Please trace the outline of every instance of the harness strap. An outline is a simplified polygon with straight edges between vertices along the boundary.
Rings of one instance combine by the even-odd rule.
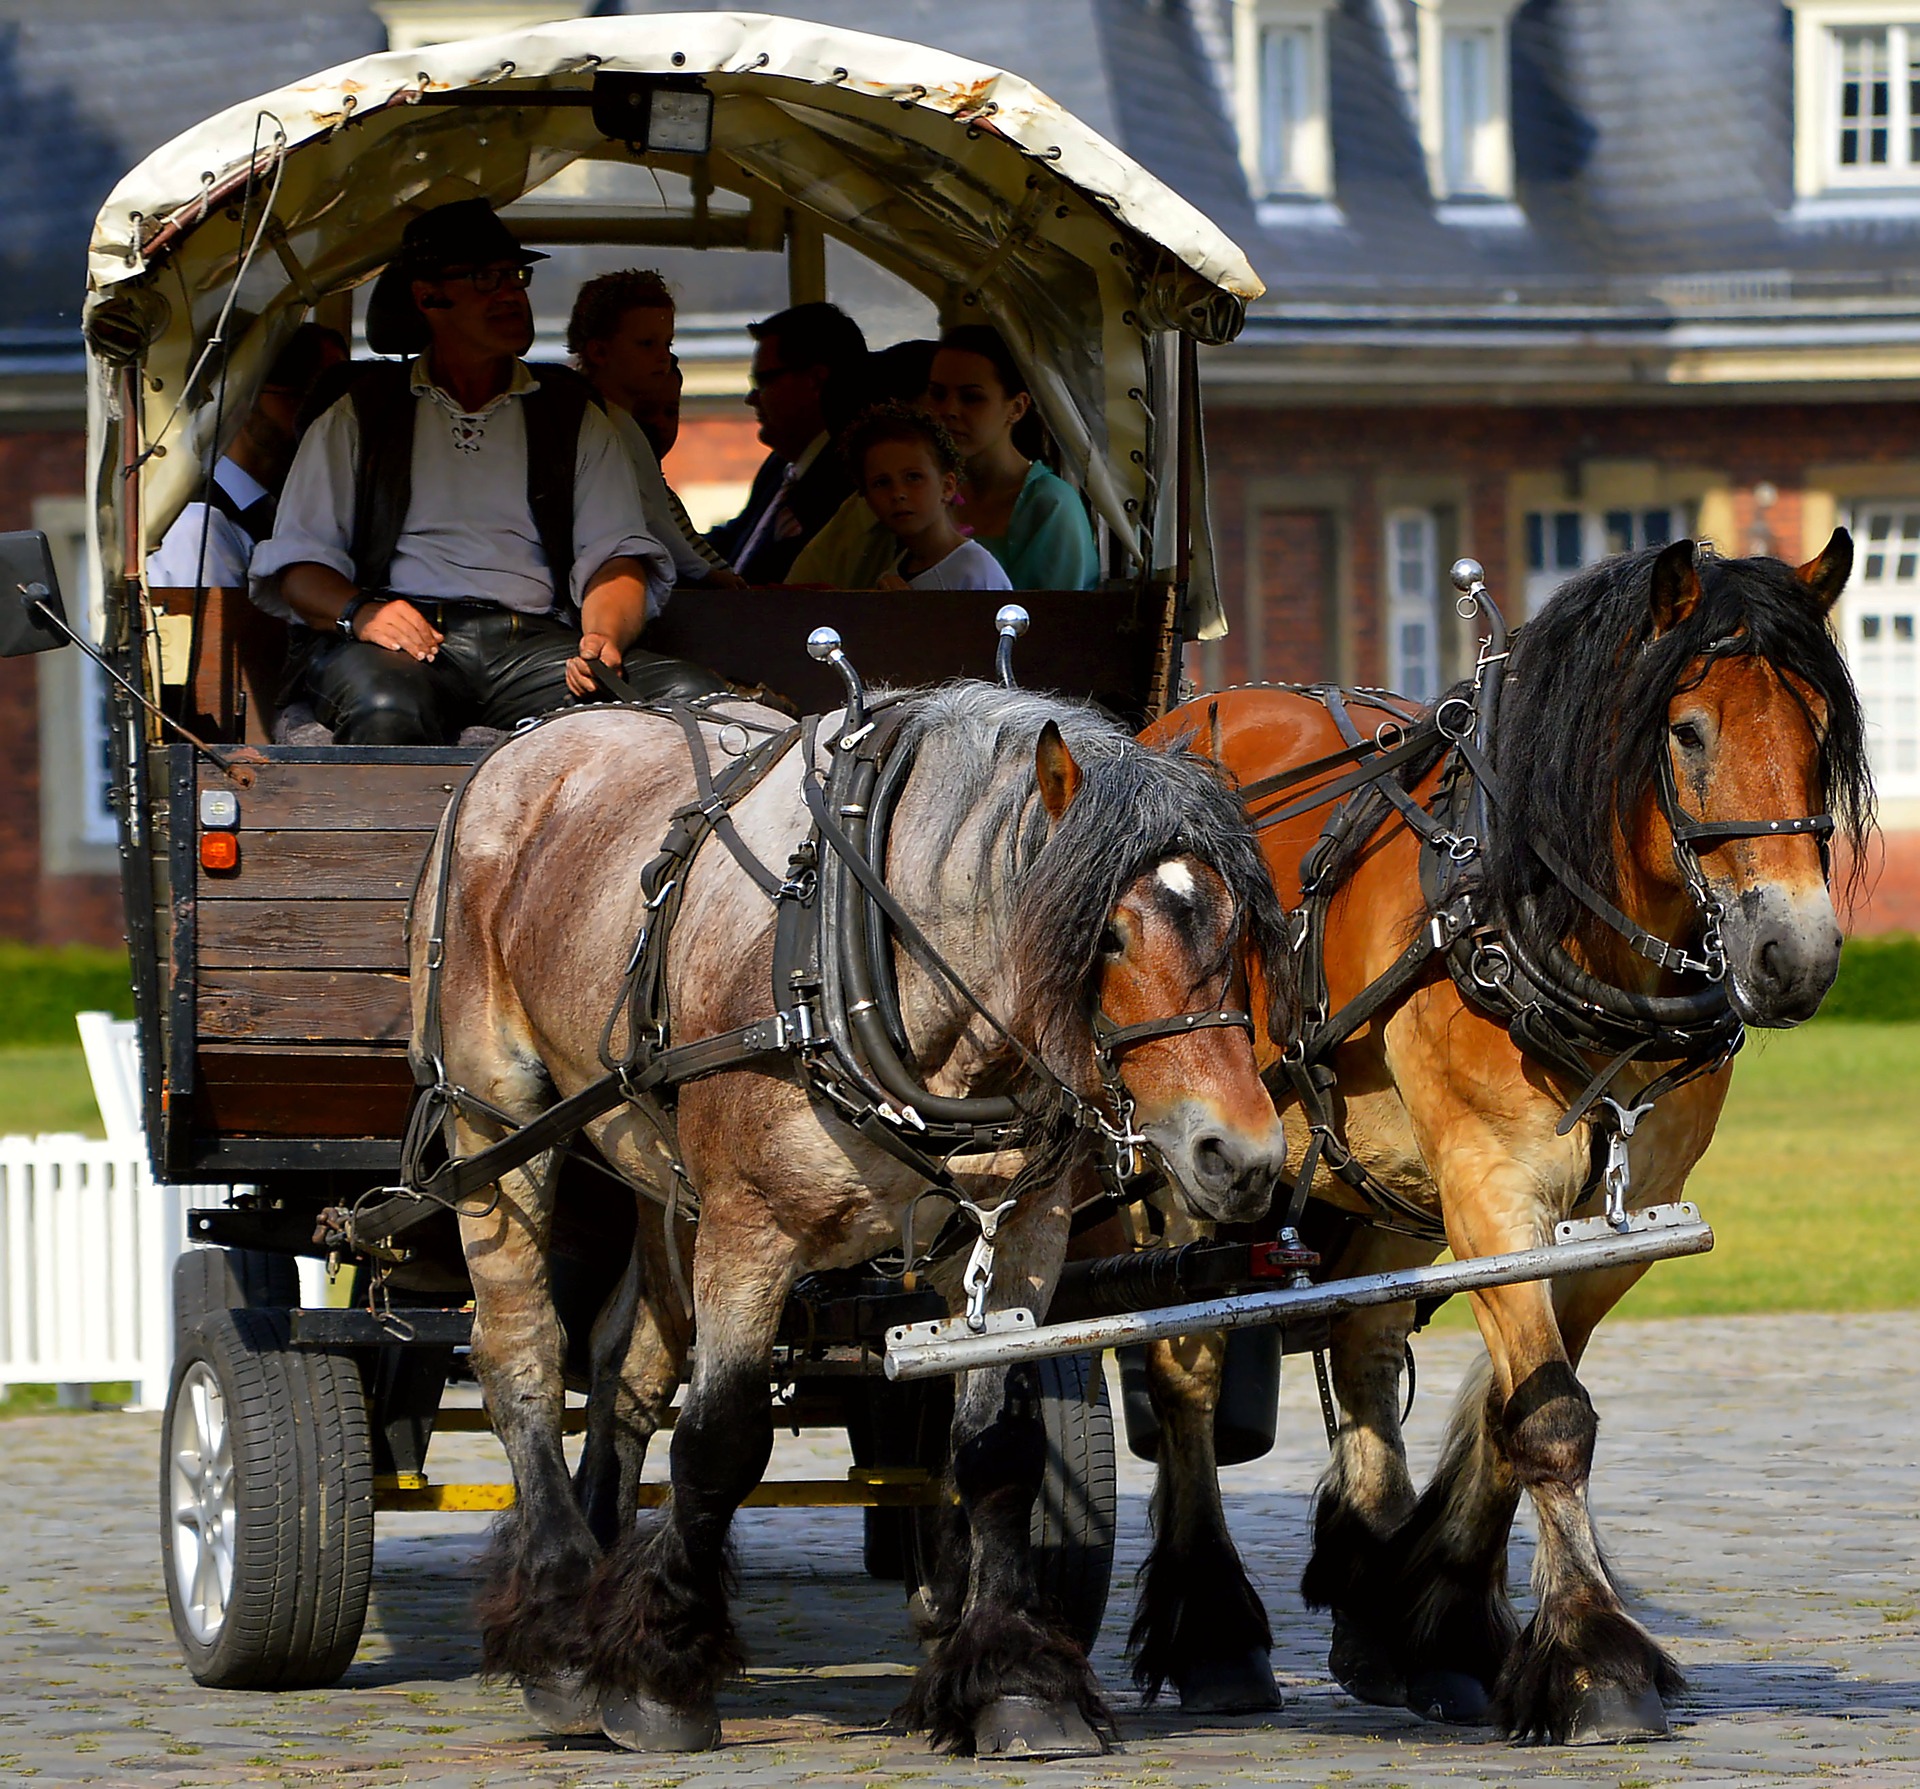
[[[1264,830],[1323,807],[1368,784],[1376,783],[1431,748],[1435,733],[1417,729],[1398,745],[1297,802],[1275,812],[1249,817],[1256,830]],[[1244,802],[1255,798],[1244,790],[1240,792]]]
[[[1147,1021],[1124,1027],[1115,1025],[1103,1012],[1095,1011],[1091,1025],[1096,1039],[1106,1053],[1111,1056],[1139,1044],[1208,1028],[1232,1028],[1244,1030],[1251,1038],[1256,1033],[1250,1014],[1228,1010],[1207,1010],[1182,1014],[1159,1020]]]

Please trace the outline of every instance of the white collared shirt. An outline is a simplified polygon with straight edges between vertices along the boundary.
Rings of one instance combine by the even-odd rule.
[[[675,518],[675,505],[653,447],[631,412],[610,401],[606,415],[633,466],[647,525],[668,551],[680,582],[700,582],[714,569],[714,564],[681,530]]]
[[[245,588],[255,541],[231,518],[220,509],[197,499],[184,509],[146,561],[146,580],[149,588]],[[267,488],[230,458],[222,456],[216,463],[213,480],[241,511],[269,495]]]
[[[424,355],[412,364],[410,379],[416,402],[409,506],[385,584],[400,595],[490,601],[524,613],[546,613],[555,606],[555,585],[527,500],[527,440],[521,398],[539,383],[528,367],[517,361],[508,389],[470,413],[431,380]],[[349,395],[324,412],[302,441],[280,500],[275,534],[254,553],[253,600],[271,613],[292,616],[278,590],[278,574],[292,563],[325,563],[350,580],[356,575],[350,555],[359,421]],[[589,404],[583,416],[575,455],[574,563],[567,571],[566,592],[577,607],[592,576],[614,556],[634,557],[647,569],[649,615],[657,610],[674,584],[673,560],[647,526],[630,462],[605,415]]]

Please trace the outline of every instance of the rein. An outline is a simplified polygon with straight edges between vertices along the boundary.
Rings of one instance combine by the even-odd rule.
[[[1579,1088],[1556,1127],[1563,1136],[1584,1119],[1606,1151],[1602,1180],[1609,1223],[1624,1226],[1629,1182],[1625,1141],[1662,1096],[1727,1062],[1744,1041],[1744,1027],[1726,995],[1722,910],[1700,863],[1699,851],[1738,838],[1814,835],[1827,870],[1832,815],[1702,822],[1685,811],[1667,750],[1659,751],[1656,796],[1673,838],[1674,862],[1703,922],[1696,949],[1653,935],[1586,881],[1557,851],[1535,836],[1530,846],[1557,882],[1636,953],[1666,970],[1703,976],[1709,985],[1691,994],[1651,995],[1610,984],[1574,960],[1562,939],[1543,936],[1530,904],[1510,915],[1491,911],[1484,889],[1483,848],[1506,796],[1492,762],[1510,646],[1504,621],[1473,566],[1463,609],[1481,611],[1490,626],[1470,686],[1406,722],[1397,741],[1363,738],[1347,710],[1347,692],[1330,685],[1276,685],[1321,701],[1343,736],[1345,748],[1241,789],[1249,805],[1354,762],[1357,767],[1287,807],[1252,818],[1263,829],[1337,802],[1318,839],[1301,860],[1302,901],[1292,946],[1303,961],[1304,1022],[1283,1053],[1283,1068],[1310,1122],[1309,1153],[1295,1184],[1288,1222],[1297,1221],[1318,1159],[1373,1206],[1383,1227],[1440,1242],[1445,1232],[1428,1211],[1389,1187],[1353,1156],[1338,1131],[1333,1056],[1338,1047],[1401,997],[1439,955],[1466,1003],[1504,1025],[1516,1046]],[[1425,921],[1394,963],[1338,1011],[1329,1014],[1325,943],[1330,906],[1346,874],[1335,870],[1342,851],[1398,818],[1430,849],[1419,858]],[[1396,772],[1443,741],[1436,793],[1424,807],[1396,780]],[[1636,1059],[1671,1063],[1628,1104],[1612,1097],[1618,1076]],[[1712,642],[1710,656],[1736,648],[1732,639]]]

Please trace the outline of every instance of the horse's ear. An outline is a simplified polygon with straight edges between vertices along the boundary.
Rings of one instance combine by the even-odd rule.
[[[1836,527],[1828,543],[1818,556],[1797,568],[1797,575],[1810,592],[1820,613],[1825,614],[1831,610],[1848,580],[1853,562],[1853,546],[1849,532],[1844,528]]]
[[[1042,802],[1051,820],[1057,824],[1073,800],[1082,782],[1082,771],[1072,755],[1056,723],[1049,719],[1041,730],[1036,747],[1036,778]]]
[[[1695,564],[1695,543],[1691,540],[1678,540],[1667,545],[1655,560],[1651,574],[1649,597],[1654,636],[1659,637],[1686,620],[1699,600],[1701,591]]]

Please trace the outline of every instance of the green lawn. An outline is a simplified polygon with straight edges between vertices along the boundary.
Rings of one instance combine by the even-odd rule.
[[[1689,1188],[1718,1235],[1713,1254],[1656,1265],[1622,1308],[1625,1315],[1654,1316],[1792,1310],[1876,1309],[1920,1305],[1920,1024],[1820,1023],[1793,1033],[1754,1036],[1738,1061],[1730,1101],[1716,1139]],[[0,1050],[0,1133],[63,1130],[102,1133],[78,1046]],[[1440,1314],[1440,1323],[1470,1322],[1464,1301],[1457,1300]]]
[[[1625,1315],[1646,1316],[1791,1310],[1870,1310],[1920,1305],[1920,1025],[1818,1022],[1798,1032],[1751,1035],[1735,1067],[1731,1095],[1713,1144],[1687,1190],[1715,1230],[1718,1245],[1710,1255],[1656,1265],[1622,1307]]]
[[[76,1043],[70,1046],[0,1047],[0,1135],[51,1132],[80,1132],[97,1138],[105,1135],[80,1046]]]

